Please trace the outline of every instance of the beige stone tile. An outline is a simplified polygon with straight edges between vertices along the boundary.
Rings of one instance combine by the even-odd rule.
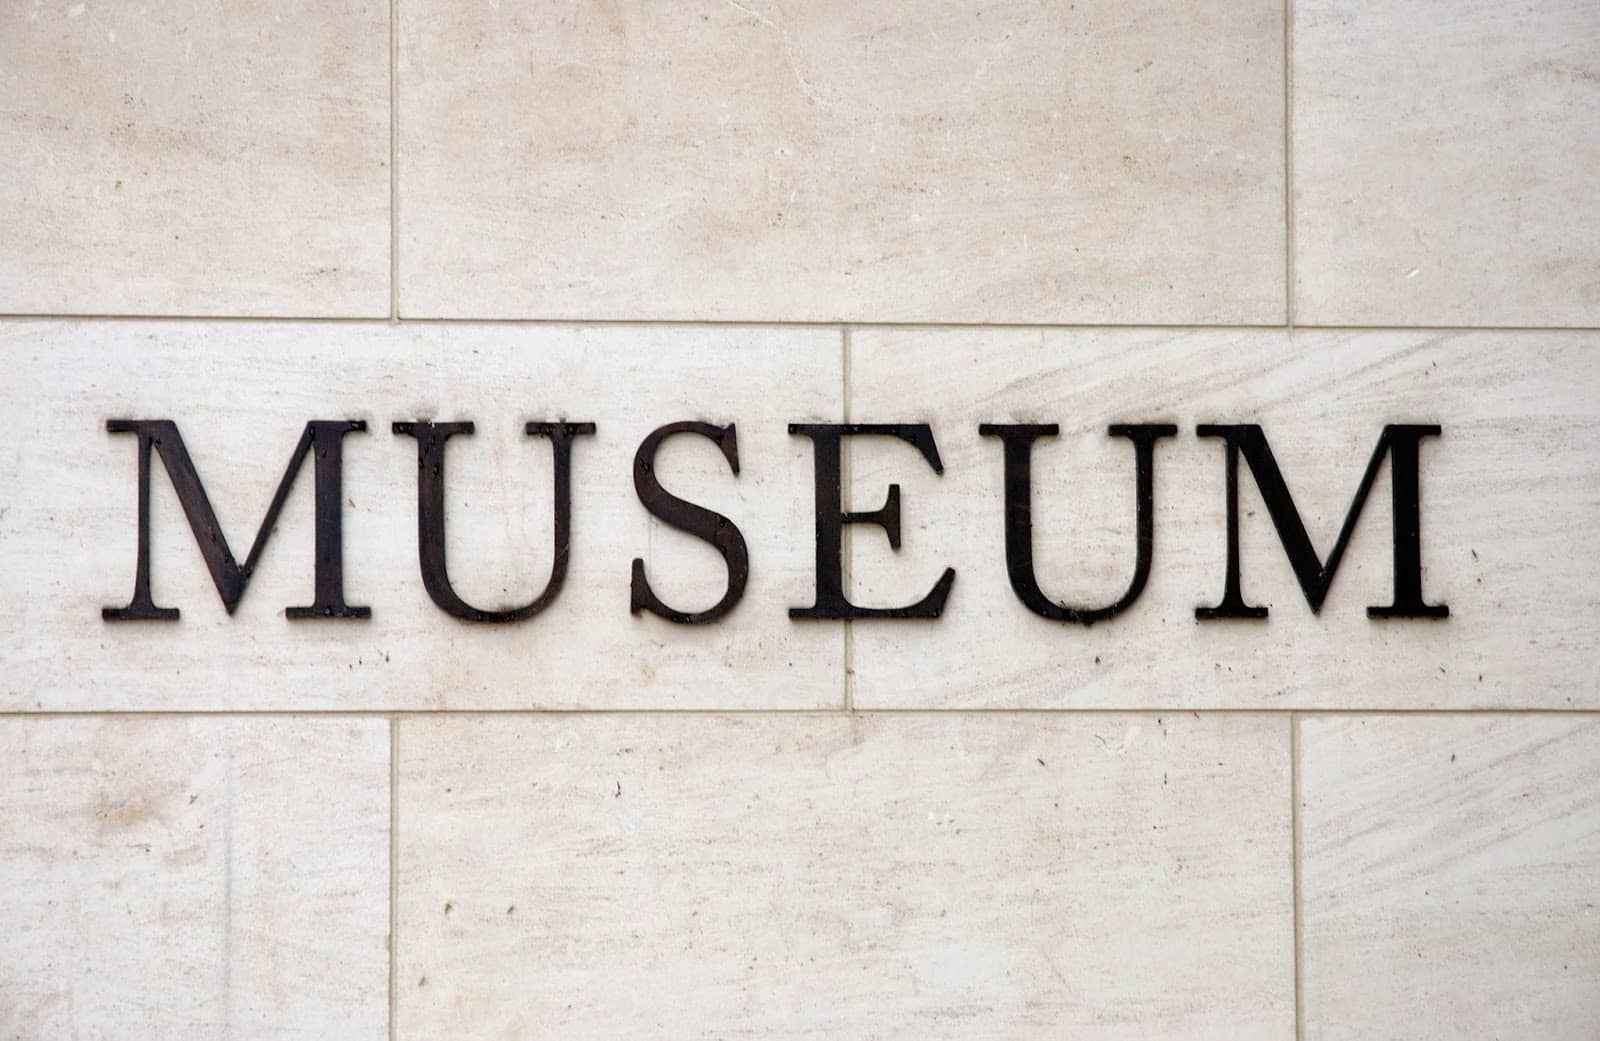
[[[1294,4],[1292,113],[1296,322],[1314,324],[1600,326],[1600,220],[1593,172],[1600,166],[1600,4],[1554,0],[1509,4],[1488,0],[1378,0],[1357,5],[1331,0],[1299,0]]]
[[[1283,8],[1278,0],[1199,5],[1173,0],[1083,0],[1071,5],[964,0],[933,5],[891,0],[768,0],[662,4],[619,0],[564,7],[521,0],[486,5],[417,0],[399,5],[400,304],[402,315],[773,320],[1279,323],[1284,319]]]
[[[852,539],[856,602],[872,606],[907,604],[923,596],[947,566],[958,572],[944,618],[937,621],[854,622],[855,704],[870,707],[1600,707],[1593,675],[1600,635],[1600,337],[1583,334],[1288,334],[1271,331],[858,331],[852,336],[851,415],[856,422],[932,420],[946,472],[937,478],[912,447],[880,438],[852,445],[853,510],[876,509],[891,481],[903,486],[904,548],[893,554],[879,530],[859,528]],[[1318,554],[1327,558],[1385,423],[1439,423],[1443,435],[1423,442],[1421,457],[1423,595],[1451,609],[1447,620],[1368,619],[1366,609],[1392,598],[1391,492],[1388,465],[1380,472],[1320,615],[1310,610],[1247,469],[1240,467],[1242,588],[1250,602],[1271,607],[1266,621],[1196,621],[1194,609],[1220,600],[1226,575],[1225,470],[1221,441],[1196,437],[1197,423],[1261,423]],[[1061,437],[1039,442],[1034,453],[1035,562],[1041,588],[1055,600],[1090,606],[1114,603],[1130,585],[1135,554],[1133,449],[1106,431],[1111,422],[1170,422],[1180,431],[1156,447],[1153,569],[1143,594],[1125,613],[1091,627],[1048,621],[1029,612],[1010,589],[1005,564],[1001,442],[977,434],[981,422],[1060,423]]]
[[[473,718],[403,720],[400,735],[398,1034],[407,1041],[469,1037],[660,1038],[902,1038],[1289,1039],[1293,1033],[1287,720],[1172,717],[836,716]]]
[[[311,0],[282,0],[178,5],[87,2],[12,3],[0,11],[0,265],[0,311],[15,313],[325,315],[388,315],[389,309],[389,79],[388,4],[326,4]]]
[[[1514,1038],[1524,1041],[1578,1041],[1600,1035],[1600,910],[1600,722],[1591,717],[1480,716],[1462,717],[1308,719],[1301,723],[1303,966],[1307,1041]]]
[[[5,922],[4,958],[0,958],[0,1034],[8,1038],[253,1041],[293,1036],[378,1041],[388,1033],[388,722],[381,720],[70,718],[0,719],[0,914]]]
[[[785,423],[838,419],[841,407],[840,335],[827,330],[404,326],[381,324],[35,322],[0,324],[0,350],[9,361],[8,407],[0,419],[0,486],[13,490],[0,505],[0,644],[8,648],[0,689],[3,709],[311,709],[600,707],[811,708],[841,703],[843,627],[793,625],[784,610],[807,595],[813,580],[811,453]],[[157,603],[180,608],[178,622],[105,623],[100,608],[129,603],[137,563],[137,438],[105,432],[108,418],[174,419],[236,557],[243,560],[307,421],[361,419],[369,429],[344,441],[344,552],[347,602],[372,608],[371,620],[288,620],[284,608],[312,600],[314,475],[302,472],[235,614],[226,614],[164,468],[152,465],[152,574]],[[517,625],[459,622],[434,605],[424,588],[418,559],[417,442],[390,432],[393,420],[475,420],[477,433],[452,439],[446,458],[449,575],[462,599],[485,610],[527,604],[547,585],[553,561],[552,452],[549,441],[522,435],[528,420],[595,421],[599,431],[574,445],[571,561],[562,591],[546,611]],[[653,520],[636,498],[631,467],[640,439],[660,425],[689,418],[737,425],[739,476],[708,438],[670,440],[657,459],[662,485],[735,521],[748,541],[752,571],[743,601],[719,625],[685,626],[629,613],[631,560],[643,557],[655,591],[671,606],[702,611],[722,598],[727,572],[711,546]]]

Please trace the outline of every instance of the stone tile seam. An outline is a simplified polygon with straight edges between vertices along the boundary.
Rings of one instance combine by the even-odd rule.
[[[1284,243],[1285,307],[1285,327],[1291,331],[1295,328],[1294,215],[1294,187],[1292,109],[1293,89],[1293,14],[1294,0],[1283,0],[1284,29],[1283,34],[1283,139],[1284,143],[1283,174],[1285,237]]]
[[[388,884],[388,971],[387,992],[389,1041],[396,1041],[398,1028],[397,1018],[398,992],[398,913],[399,891],[398,864],[399,836],[399,752],[400,718],[390,716],[389,724],[389,807]]]
[[[389,0],[388,70],[389,108],[389,272],[390,321],[400,321],[399,300],[399,258],[398,251],[399,229],[398,108],[398,0]]]
[[[1306,332],[1574,334],[1600,334],[1600,326],[1339,324],[1179,323],[1123,323],[997,322],[986,323],[840,320],[679,319],[637,319],[557,317],[524,318],[482,317],[467,318],[294,315],[59,313],[16,313],[0,313],[0,323],[48,322],[145,323],[230,323],[380,326],[549,326],[579,328],[762,329],[833,331],[846,324],[854,331],[1128,331],[1218,332],[1235,331]]]
[[[1300,791],[1301,787],[1300,714],[1291,712],[1288,719],[1290,823],[1291,835],[1291,888],[1294,1008],[1296,1041],[1304,1041],[1305,1036],[1303,899],[1302,895],[1303,847]]]
[[[271,710],[193,709],[159,710],[137,709],[0,711],[0,726],[7,720],[111,718],[118,719],[245,718],[335,719],[407,719],[506,717],[541,718],[604,716],[639,717],[777,718],[928,717],[1165,717],[1169,716],[1286,718],[1297,720],[1330,718],[1497,717],[1600,717],[1600,708],[1501,707],[1446,709],[1361,708],[1343,709],[1293,708],[1195,708],[1181,707],[1157,708],[1084,707],[1080,708],[892,708],[760,709],[660,709],[638,708],[592,709],[296,709]]]
[[[852,325],[847,324],[840,326],[841,352],[841,392],[840,411],[841,421],[847,424],[852,422],[851,376],[852,372]],[[854,642],[853,623],[847,619],[843,623],[842,683],[844,712],[849,713],[854,711]],[[841,573],[843,587],[847,590],[853,589],[854,525],[847,525],[843,531]],[[850,454],[847,450],[840,457],[840,478],[842,494],[847,497],[851,486],[852,471]]]

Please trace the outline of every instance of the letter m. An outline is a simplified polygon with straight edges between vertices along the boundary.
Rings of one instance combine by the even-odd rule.
[[[1368,617],[1447,618],[1448,606],[1425,604],[1422,594],[1420,516],[1419,442],[1424,438],[1440,435],[1439,425],[1385,425],[1336,541],[1325,563],[1319,558],[1260,425],[1201,425],[1196,427],[1198,436],[1224,439],[1226,447],[1227,541],[1227,576],[1223,599],[1217,606],[1196,608],[1197,619],[1267,617],[1267,607],[1246,604],[1241,592],[1239,540],[1238,461],[1241,454],[1250,469],[1296,577],[1314,614],[1319,612],[1384,458],[1392,459],[1393,576],[1394,594],[1391,605],[1367,607]]]
[[[315,451],[315,594],[312,606],[286,608],[288,618],[370,618],[370,608],[345,604],[342,583],[341,471],[343,435],[366,429],[365,421],[309,421],[291,457],[243,565],[237,564],[175,422],[168,420],[143,421],[114,419],[105,424],[109,433],[133,433],[138,437],[138,543],[135,588],[128,606],[101,610],[105,620],[176,620],[179,609],[158,606],[153,602],[150,578],[150,479],[152,449],[158,454],[175,490],[212,579],[225,608],[231,615],[241,598],[306,457]]]

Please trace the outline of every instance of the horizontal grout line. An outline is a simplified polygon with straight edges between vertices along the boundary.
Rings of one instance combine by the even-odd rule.
[[[448,717],[634,716],[641,717],[767,717],[944,716],[1174,716],[1333,717],[1590,716],[1600,717],[1600,708],[1498,708],[1442,709],[1195,708],[1182,706],[1161,708],[877,708],[767,709],[658,709],[636,708],[600,709],[545,709],[247,710],[70,710],[0,711],[0,721],[9,718],[265,718],[394,719]]]
[[[829,320],[781,321],[700,319],[530,318],[439,318],[307,316],[84,314],[14,313],[0,315],[0,321],[101,322],[183,322],[190,323],[396,325],[439,326],[462,325],[624,328],[632,327],[667,328],[835,329],[845,324],[855,329],[931,331],[996,330],[1275,331],[1466,333],[1483,332],[1514,333],[1600,333],[1600,326],[1523,326],[1501,325],[1454,326],[1426,325],[1319,325],[1296,322],[1292,328],[1284,324],[1142,323],[1077,323],[1021,322],[989,323]]]
[[[83,314],[15,314],[0,314],[0,321],[31,321],[160,322],[307,323],[439,326],[457,325],[590,327],[739,328],[785,328],[835,330],[845,325],[858,328],[950,330],[975,329],[1000,329],[1023,330],[1046,329],[1218,330],[1285,330],[1283,324],[1065,323],[860,322],[846,319],[791,320],[643,319],[556,317],[541,318],[379,317],[200,315]]]
[[[228,314],[211,315],[199,314],[123,314],[101,313],[75,314],[40,313],[0,313],[0,321],[98,322],[231,323],[246,324],[287,323],[310,324],[354,324],[385,325],[394,324],[394,319],[386,316],[266,315],[260,316]]]
[[[1470,333],[1483,332],[1506,333],[1600,333],[1600,327],[1586,326],[1452,325],[1360,325],[1307,324],[1297,321],[1293,327],[1293,331],[1349,332],[1412,332],[1435,333]]]

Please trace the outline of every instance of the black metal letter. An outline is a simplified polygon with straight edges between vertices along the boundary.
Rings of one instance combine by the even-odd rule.
[[[722,557],[728,572],[727,590],[717,605],[700,612],[681,612],[664,604],[651,590],[645,572],[644,561],[636,557],[632,562],[630,598],[630,613],[637,614],[645,610],[678,624],[701,624],[714,621],[732,610],[744,593],[750,567],[746,542],[737,527],[726,517],[665,492],[654,473],[655,456],[663,440],[680,433],[695,433],[710,439],[719,447],[735,475],[739,473],[736,430],[733,424],[723,427],[701,422],[684,421],[665,425],[650,433],[639,446],[633,464],[633,482],[640,501],[650,513],[671,526],[710,543]]]
[[[901,545],[899,485],[890,484],[884,507],[872,512],[842,512],[841,443],[844,436],[869,435],[894,437],[916,446],[935,473],[942,474],[943,468],[930,427],[926,424],[789,424],[789,433],[811,437],[814,446],[817,592],[813,606],[788,610],[792,619],[939,618],[956,575],[948,567],[931,591],[914,605],[892,608],[861,608],[847,601],[843,589],[842,562],[842,527],[847,524],[871,523],[884,529],[891,547],[897,550]]]
[[[455,435],[474,433],[472,421],[444,423],[420,421],[392,423],[393,434],[416,437],[418,445],[418,537],[420,566],[424,585],[435,604],[453,617],[469,621],[499,623],[520,621],[538,614],[554,600],[564,581],[570,549],[571,480],[571,445],[575,436],[595,433],[594,423],[527,422],[524,432],[531,436],[547,436],[551,440],[554,465],[554,554],[551,575],[543,592],[532,602],[511,610],[487,611],[470,606],[455,593],[447,572],[445,534],[444,460],[446,440]]]
[[[123,608],[102,608],[103,620],[176,620],[180,610],[155,605],[150,587],[149,520],[151,449],[158,453],[174,487],[215,586],[228,614],[236,609],[306,456],[315,449],[314,476],[315,571],[313,605],[285,608],[287,618],[370,618],[370,608],[345,604],[342,583],[342,439],[347,433],[366,430],[365,421],[311,421],[304,429],[243,565],[238,565],[221,530],[209,499],[175,423],[169,419],[144,421],[113,419],[105,424],[109,433],[135,433],[138,438],[138,541],[135,588],[131,602]]]
[[[1422,438],[1440,435],[1439,425],[1385,425],[1326,564],[1319,559],[1260,425],[1200,425],[1196,429],[1198,436],[1225,439],[1227,551],[1225,589],[1221,604],[1195,609],[1198,619],[1237,618],[1266,618],[1267,607],[1246,604],[1241,594],[1238,501],[1238,458],[1243,453],[1291,565],[1313,613],[1319,612],[1385,455],[1391,457],[1394,603],[1366,608],[1369,617],[1444,618],[1450,613],[1446,605],[1430,605],[1423,602],[1421,581],[1419,444]]]
[[[1175,435],[1178,428],[1169,424],[1114,424],[1109,427],[1110,435],[1128,437],[1134,444],[1136,455],[1136,562],[1133,578],[1123,597],[1109,607],[1081,608],[1054,603],[1039,588],[1033,565],[1031,497],[1031,447],[1036,438],[1057,436],[1059,425],[1011,425],[981,424],[980,435],[1000,437],[1003,441],[1005,498],[1005,540],[1007,567],[1011,586],[1021,602],[1034,613],[1051,620],[1091,625],[1122,612],[1138,598],[1148,580],[1153,556],[1153,451],[1157,439]]]

